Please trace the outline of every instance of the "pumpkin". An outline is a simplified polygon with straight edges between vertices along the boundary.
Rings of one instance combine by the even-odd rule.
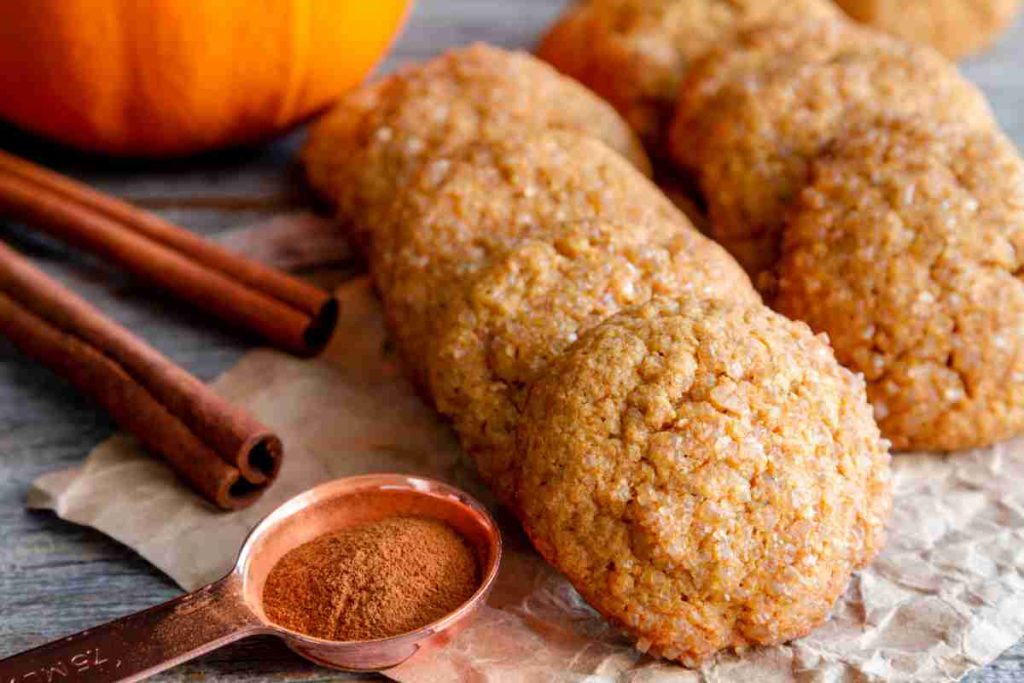
[[[361,82],[386,50],[403,21],[409,0],[62,0],[0,1],[0,116],[18,126],[85,150],[132,156],[168,156],[260,141],[278,134],[320,110],[346,90]]]

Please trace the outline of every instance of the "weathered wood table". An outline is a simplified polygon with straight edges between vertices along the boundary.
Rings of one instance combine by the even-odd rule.
[[[56,377],[29,362],[0,339],[0,657],[168,599],[180,592],[170,581],[126,548],[94,531],[24,510],[24,498],[31,482],[42,473],[80,463],[90,449],[113,432],[113,423]],[[169,163],[111,163],[73,155],[0,127],[0,146],[50,165],[155,211],[200,233],[212,234],[309,206],[292,157],[301,140],[301,132],[265,149]],[[154,292],[95,261],[9,225],[0,225],[0,236],[198,376],[208,380],[227,369],[253,342],[225,332],[203,317],[179,305],[161,302]],[[564,4],[550,0],[421,0],[405,32],[384,68],[433,55],[447,46],[478,40],[507,46],[528,47]],[[252,639],[161,675],[160,680],[334,680],[340,676],[305,663],[273,639]],[[1020,25],[997,49],[964,65],[965,70],[991,97],[1000,120],[1020,146],[1024,144],[1024,25]],[[971,681],[1024,681],[1024,644],[1020,644],[991,666],[972,675]]]

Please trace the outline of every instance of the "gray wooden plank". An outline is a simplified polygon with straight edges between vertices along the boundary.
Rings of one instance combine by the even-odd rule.
[[[110,421],[45,370],[35,367],[0,340],[0,533],[0,657],[170,598],[180,592],[164,577],[130,551],[102,535],[22,508],[29,482],[42,473],[78,463],[93,446],[113,432]],[[23,154],[153,208],[170,219],[204,234],[213,234],[309,203],[293,160],[302,132],[262,149],[230,152],[185,161],[103,163],[42,144],[35,140],[0,127],[0,146]],[[153,343],[180,364],[206,380],[232,365],[249,345],[249,340],[222,330],[202,316],[179,305],[160,301],[152,291],[96,262],[10,226],[0,225],[0,238],[9,239],[47,270]],[[564,3],[547,0],[420,0],[402,38],[383,65],[383,70],[431,56],[449,46],[480,40],[511,47],[530,47]],[[164,681],[190,681],[200,678],[228,681],[336,680],[338,675],[306,664],[273,639],[262,638],[235,645],[157,677]],[[964,71],[990,94],[999,119],[1019,145],[1024,139],[1024,25],[1020,25],[990,53],[964,63]],[[1024,681],[1024,643],[969,679],[977,683]]]

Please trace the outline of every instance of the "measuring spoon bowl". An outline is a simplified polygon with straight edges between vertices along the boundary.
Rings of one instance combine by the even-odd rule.
[[[221,580],[169,602],[50,643],[0,661],[0,680],[4,683],[32,683],[62,679],[93,683],[139,680],[240,639],[257,634],[275,634],[301,656],[323,666],[352,671],[377,671],[390,668],[449,642],[464,627],[489,594],[497,574],[502,552],[500,532],[487,510],[465,492],[435,480],[397,474],[381,474],[345,478],[322,484],[286,502],[262,520],[245,541],[233,570]],[[271,570],[289,551],[322,535],[396,516],[419,516],[443,521],[462,535],[477,558],[481,583],[471,598],[445,617],[408,633],[368,641],[330,641],[287,630],[269,621],[262,607],[262,591]]]

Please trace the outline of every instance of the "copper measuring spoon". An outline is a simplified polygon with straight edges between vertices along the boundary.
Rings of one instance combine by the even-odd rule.
[[[219,581],[161,605],[0,660],[0,680],[4,683],[34,683],[59,679],[101,683],[139,680],[251,635],[268,634],[279,636],[294,651],[317,664],[346,670],[369,671],[391,668],[413,656],[447,643],[466,623],[488,594],[496,577],[502,551],[500,533],[493,519],[482,505],[460,490],[437,481],[402,475],[385,474],[344,478],[320,485],[286,502],[270,514],[248,535],[232,571]],[[454,612],[415,631],[379,640],[336,642],[311,637],[279,627],[267,619],[262,608],[262,588],[271,569],[290,550],[321,535],[355,525],[379,520],[396,515],[412,515],[442,520],[464,536],[479,561],[481,583],[474,595]]]

